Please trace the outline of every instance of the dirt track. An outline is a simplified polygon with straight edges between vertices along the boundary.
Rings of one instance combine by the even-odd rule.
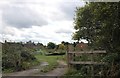
[[[62,61],[58,61],[59,64],[58,67],[53,70],[46,73],[44,73],[40,72],[45,65],[47,65],[47,62],[44,62],[38,66],[32,68],[28,70],[17,72],[5,74],[2,75],[5,76],[60,76],[64,75],[67,69],[66,67],[67,65]]]

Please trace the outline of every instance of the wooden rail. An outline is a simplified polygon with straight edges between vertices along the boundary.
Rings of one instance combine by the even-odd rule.
[[[105,65],[107,63],[103,62],[94,62],[92,58],[93,54],[106,54],[106,51],[82,51],[80,52],[67,52],[67,56],[68,66],[69,67],[73,64],[74,65],[75,64],[88,65]],[[75,61],[72,59],[76,56],[74,55],[81,55],[82,54],[90,54],[91,60],[92,61]]]
[[[105,54],[107,52],[105,51],[96,51],[92,52],[90,51],[88,52],[83,51],[79,52],[68,52],[68,54]]]
[[[102,54],[106,54],[106,51],[87,51],[75,52],[71,52],[67,51],[67,60],[69,69],[71,67],[73,67],[73,65],[89,65],[91,68],[91,77],[93,78],[95,76],[94,73],[94,65],[98,65],[103,66],[108,64],[104,62],[96,62],[93,60],[93,56],[95,56],[97,54],[101,55]],[[74,58],[74,57],[83,55],[84,54],[90,56],[90,61],[76,61]],[[102,70],[103,70],[102,66],[101,69]]]
[[[103,62],[94,62],[90,61],[82,62],[71,61],[68,63],[72,64],[76,64],[87,65],[105,65],[107,63]]]

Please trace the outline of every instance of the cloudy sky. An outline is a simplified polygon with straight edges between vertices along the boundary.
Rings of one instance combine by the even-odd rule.
[[[75,31],[73,27],[73,20],[75,12],[75,8],[84,6],[85,4],[83,1],[77,0],[40,0],[0,0],[0,41],[2,41],[6,39],[10,41],[27,41],[31,40],[35,42],[40,42],[46,44],[49,42],[52,42],[59,43],[62,41],[67,41],[72,42],[72,33]]]

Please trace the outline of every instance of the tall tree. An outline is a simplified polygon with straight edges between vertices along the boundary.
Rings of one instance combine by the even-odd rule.
[[[99,46],[105,47],[106,50],[109,50],[109,52],[118,51],[119,48],[115,48],[119,46],[120,46],[120,44],[116,42],[120,40],[120,36],[118,35],[120,32],[120,28],[119,23],[118,25],[120,19],[118,17],[119,13],[119,9],[120,3],[89,3],[87,4],[83,7],[81,8],[77,8],[76,12],[75,21],[74,20],[75,25],[74,27],[76,30],[75,34],[73,35],[73,39],[78,39],[78,40],[81,39],[86,39],[89,43],[90,44],[94,46],[98,45]],[[77,38],[79,37],[79,39]]]
[[[75,18],[75,22],[74,20],[75,25],[74,28],[75,28],[77,32],[76,33],[73,37],[75,37],[74,39],[78,38],[79,36],[79,39],[86,39],[89,43],[91,45],[95,48],[96,46],[99,47],[103,47],[108,53],[106,57],[105,58],[109,65],[108,66],[107,72],[110,72],[106,74],[109,76],[110,75],[114,77],[117,76],[116,78],[119,77],[120,73],[120,64],[119,66],[120,60],[120,28],[120,17],[119,19],[120,11],[120,2],[114,2],[108,3],[110,2],[104,3],[106,2],[102,3],[96,2],[98,3],[89,3],[85,5],[85,6],[81,8],[77,8]],[[112,77],[107,77],[110,78]],[[111,66],[112,64],[112,68]]]
[[[52,42],[50,42],[47,44],[47,48],[50,49],[54,49],[56,46],[56,44]]]

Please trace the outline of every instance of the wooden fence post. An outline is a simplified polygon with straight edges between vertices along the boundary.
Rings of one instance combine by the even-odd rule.
[[[69,47],[67,43],[67,53],[66,54],[67,58],[67,62],[68,68],[70,67],[69,58]]]
[[[95,62],[97,61],[93,59],[94,57],[92,56],[97,56],[97,54],[104,54],[107,52],[101,51],[93,51],[93,50],[86,52],[82,51],[84,52],[69,52],[69,48],[67,45],[67,58],[68,68],[72,67],[72,66],[80,64],[81,65],[90,65],[91,73],[91,78],[95,78],[96,74],[95,76],[95,71],[94,70],[95,66],[93,65],[102,65],[106,64],[101,62],[102,61],[98,62]],[[87,53],[90,57],[90,61],[75,61],[74,57],[75,55],[78,56],[75,54],[81,55],[82,54],[86,54],[87,56]],[[101,72],[103,70],[102,68]]]

